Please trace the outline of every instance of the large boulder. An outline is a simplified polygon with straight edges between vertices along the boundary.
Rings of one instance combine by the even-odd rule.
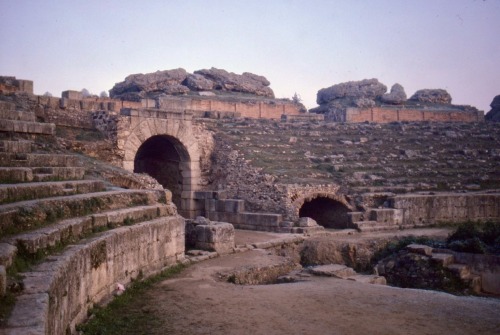
[[[387,87],[374,78],[375,79],[367,79],[359,81],[352,81],[335,85],[319,90],[317,94],[317,103],[320,105],[325,104],[336,99],[343,98],[357,98],[372,99],[372,100],[381,96],[387,91]]]
[[[381,96],[380,100],[384,103],[396,105],[400,105],[404,103],[407,99],[407,96],[404,89],[402,85],[401,85],[397,83],[391,87],[390,93],[387,93]]]
[[[442,89],[423,89],[418,91],[408,100],[427,103],[446,104],[451,104],[452,99],[450,94],[446,90]]]
[[[229,92],[235,92],[246,93],[264,97],[274,98],[274,92],[268,87],[270,83],[265,77],[246,72],[240,75],[220,69],[213,68],[196,71],[192,74],[187,73],[185,69],[180,68],[178,69],[168,70],[145,74],[133,74],[126,77],[124,81],[116,84],[110,91],[110,98],[135,101],[139,101],[144,98],[154,98],[160,95],[182,95],[191,92],[213,91],[213,90]]]
[[[241,75],[226,71],[222,69],[217,69],[212,67],[211,69],[204,69],[196,71],[194,73],[202,76],[214,82],[214,88],[218,90],[234,92],[250,93],[259,96],[274,98],[274,92],[269,88],[270,82],[265,77],[245,72]]]
[[[183,84],[187,86],[190,90],[195,91],[209,91],[213,89],[215,83],[211,80],[206,78],[202,75],[198,74],[189,74]]]
[[[185,69],[179,68],[178,69],[168,70],[145,74],[133,74],[126,77],[125,81],[115,84],[113,88],[110,91],[110,98],[124,98],[134,96],[144,97],[150,93],[154,92],[159,93],[163,93],[171,95],[184,94],[189,92],[189,88],[181,84],[186,78],[188,74]]]
[[[490,121],[496,122],[500,122],[500,95],[497,95],[493,100],[490,105],[492,109],[485,115],[485,120]]]

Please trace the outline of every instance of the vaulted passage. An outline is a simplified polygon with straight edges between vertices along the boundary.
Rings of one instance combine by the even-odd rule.
[[[158,135],[150,138],[143,143],[139,148],[136,154],[134,162],[134,172],[139,173],[146,173],[156,179],[164,188],[169,189],[172,193],[173,202],[180,208],[181,194],[183,186],[183,168],[190,164],[182,164],[189,161],[189,155],[186,149],[179,140],[171,136],[165,135]]]
[[[330,228],[339,229],[348,228],[348,218],[347,213],[351,211],[342,203],[326,197],[320,197],[307,201],[306,201],[299,210],[299,217],[309,217],[317,221],[318,224],[323,226],[326,228]]]

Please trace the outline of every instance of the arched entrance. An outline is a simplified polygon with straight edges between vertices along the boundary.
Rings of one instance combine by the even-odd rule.
[[[182,164],[190,161],[189,153],[182,143],[174,137],[167,135],[158,135],[148,138],[138,149],[134,161],[134,172],[139,173],[145,173],[156,179],[164,188],[169,189],[172,193],[172,200],[179,208],[181,204],[181,196],[185,182],[183,176],[183,169],[186,164]]]
[[[325,197],[317,197],[304,202],[299,211],[299,217],[309,217],[315,220],[320,225],[326,228],[342,229],[350,227],[347,213],[351,211],[346,205],[338,201]]]

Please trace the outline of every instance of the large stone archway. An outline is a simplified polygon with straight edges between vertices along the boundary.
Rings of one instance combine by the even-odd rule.
[[[167,135],[155,135],[146,140],[138,149],[134,161],[134,173],[146,173],[156,179],[164,188],[169,189],[172,193],[172,200],[179,208],[181,205],[181,197],[183,189],[184,179],[182,174],[185,163],[189,162],[190,158],[188,153],[184,146],[174,137]]]
[[[189,217],[194,212],[193,191],[199,189],[200,177],[200,154],[198,144],[192,128],[192,114],[187,112],[169,112],[153,110],[124,110],[117,126],[117,139],[118,149],[123,150],[123,168],[129,171],[151,173],[153,177],[163,179],[160,183],[168,188],[169,183],[175,180],[173,184],[173,199],[182,215]],[[162,173],[157,170],[159,161],[167,162],[167,169],[172,172],[174,165],[178,167],[176,176],[168,181],[162,177]],[[148,169],[146,166],[148,162],[156,166]]]

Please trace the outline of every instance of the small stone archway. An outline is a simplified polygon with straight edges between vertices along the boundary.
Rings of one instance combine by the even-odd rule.
[[[344,229],[350,227],[349,221],[347,213],[352,212],[352,207],[343,196],[328,194],[323,194],[311,194],[302,198],[295,208],[297,208],[299,217],[309,217],[315,220],[320,225],[326,228],[339,229]]]

